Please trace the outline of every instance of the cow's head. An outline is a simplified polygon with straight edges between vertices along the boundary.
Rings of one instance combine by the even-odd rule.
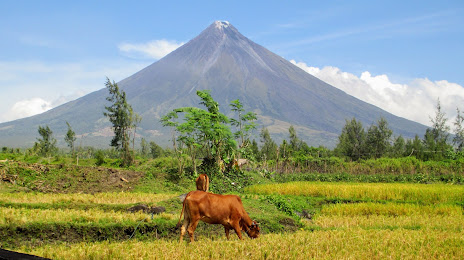
[[[246,233],[247,233],[249,237],[253,239],[258,237],[260,233],[260,230],[259,225],[256,221],[252,221],[252,223],[249,227]]]

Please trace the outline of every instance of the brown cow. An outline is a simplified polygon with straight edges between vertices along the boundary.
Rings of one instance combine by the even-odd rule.
[[[200,174],[196,180],[196,184],[197,190],[199,190],[203,191],[208,192],[209,188],[209,177],[205,174]]]
[[[184,234],[188,232],[191,242],[194,242],[194,232],[200,220],[206,223],[213,224],[221,224],[224,226],[227,239],[229,239],[229,230],[234,229],[238,237],[243,240],[241,230],[245,231],[250,238],[258,238],[260,231],[258,224],[249,217],[244,208],[241,199],[235,195],[224,195],[208,193],[206,192],[197,190],[188,193],[184,201],[179,223],[182,217],[182,214],[185,212],[183,224],[181,230],[180,242],[182,242]]]

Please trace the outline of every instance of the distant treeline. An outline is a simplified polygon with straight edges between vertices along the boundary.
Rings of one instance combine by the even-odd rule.
[[[239,166],[238,160],[242,159],[240,164],[246,162],[254,168],[265,169],[270,172],[284,173],[295,172],[317,172],[321,173],[336,172],[376,173],[381,172],[409,173],[426,172],[462,172],[461,163],[464,157],[463,149],[464,145],[464,118],[458,108],[453,137],[438,99],[435,116],[431,120],[432,125],[424,134],[423,139],[416,135],[414,139],[406,139],[401,136],[393,137],[393,132],[384,118],[366,128],[355,118],[347,120],[338,138],[337,146],[333,149],[325,147],[311,147],[297,136],[294,126],[288,128],[288,138],[278,144],[272,139],[268,129],[264,127],[260,129],[260,141],[250,140],[251,132],[257,128],[255,113],[245,111],[239,100],[233,100],[229,106],[236,116],[230,118],[219,112],[219,104],[213,99],[208,91],[196,91],[206,109],[187,107],[175,109],[160,119],[165,127],[171,127],[173,131],[173,148],[162,148],[155,142],[136,138],[136,128],[141,119],[139,115],[135,114],[125,100],[125,93],[119,90],[116,84],[108,79],[107,86],[111,95],[108,100],[112,102],[113,107],[106,107],[105,115],[112,119],[115,136],[111,142],[112,148],[103,150],[90,147],[75,147],[76,135],[68,123],[68,131],[64,139],[70,149],[58,149],[51,129],[47,126],[39,126],[38,132],[40,136],[34,146],[25,150],[3,147],[2,153],[21,153],[30,157],[39,156],[47,158],[49,163],[53,157],[72,157],[79,165],[79,159],[94,158],[97,165],[103,165],[107,159],[119,160],[120,166],[127,167],[142,159],[165,157],[175,157],[177,161],[178,175],[188,170],[198,173],[197,167],[206,157],[211,167],[201,169],[207,171],[229,171],[234,165]],[[446,162],[454,161],[456,165],[446,166],[428,166],[419,162],[427,161]],[[123,122],[119,122],[120,114],[125,116]],[[399,160],[390,160],[386,158],[406,158]]]

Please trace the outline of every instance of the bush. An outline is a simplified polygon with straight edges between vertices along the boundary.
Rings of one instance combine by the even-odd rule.
[[[99,166],[103,165],[105,163],[105,159],[104,152],[102,150],[98,150],[94,155],[94,156],[96,160],[96,165]]]

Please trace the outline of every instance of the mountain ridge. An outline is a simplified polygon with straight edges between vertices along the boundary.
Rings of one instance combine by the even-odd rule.
[[[195,94],[196,90],[210,89],[214,99],[220,104],[222,112],[230,116],[228,105],[232,100],[239,99],[247,111],[253,111],[258,114],[259,124],[268,128],[277,142],[288,136],[288,126],[294,125],[300,138],[312,145],[321,145],[333,147],[345,121],[354,117],[367,126],[376,122],[381,117],[385,118],[396,135],[400,134],[408,138],[413,138],[416,133],[421,135],[425,132],[426,126],[391,114],[379,108],[355,98],[309,74],[283,58],[245,37],[231,24],[227,22],[216,21],[191,40],[166,56],[118,83],[122,90],[126,92],[128,101],[142,117],[139,134],[147,139],[166,145],[171,137],[169,129],[161,127],[159,119],[174,108],[189,106],[198,106],[200,100]],[[77,134],[84,136],[89,143],[95,144],[97,139],[108,144],[110,143],[98,133],[111,126],[103,114],[107,89],[101,89],[36,116],[0,124],[0,145],[7,145],[6,138],[10,135],[15,141],[25,137],[29,146],[34,143],[38,125],[49,125],[59,138],[65,134],[67,120]]]

